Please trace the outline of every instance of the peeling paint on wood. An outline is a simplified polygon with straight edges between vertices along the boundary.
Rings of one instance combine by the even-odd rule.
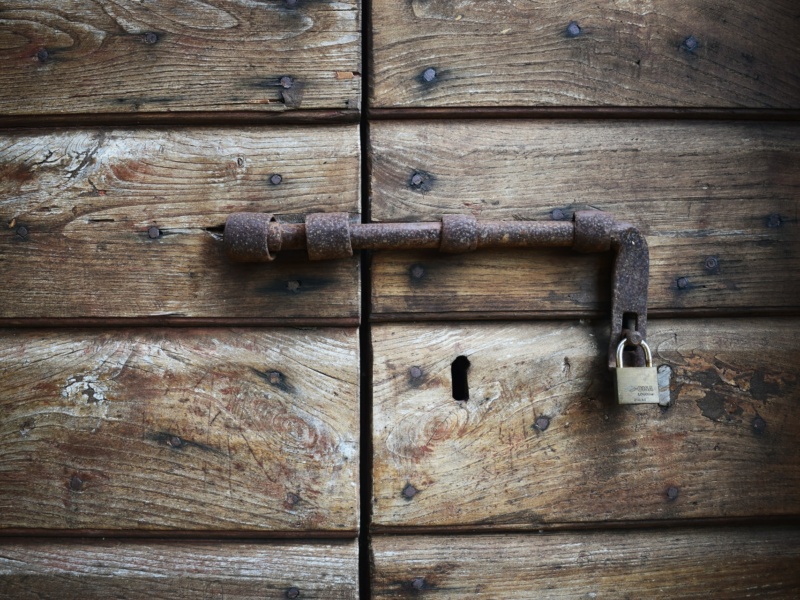
[[[657,365],[671,368],[670,405],[616,406],[612,378],[606,364],[607,323],[430,324],[384,325],[373,327],[374,377],[373,440],[374,449],[373,522],[377,530],[402,527],[453,527],[538,529],[556,525],[703,518],[787,516],[800,514],[800,375],[797,370],[799,322],[795,319],[715,320],[649,320],[648,339]],[[468,358],[468,400],[455,400],[451,366],[460,355]],[[414,367],[419,377],[408,377]]]
[[[223,329],[177,330],[4,331],[0,336],[0,501],[0,529],[244,531],[353,532],[358,527],[358,335],[353,329],[265,330]],[[278,384],[260,375],[274,372]]]

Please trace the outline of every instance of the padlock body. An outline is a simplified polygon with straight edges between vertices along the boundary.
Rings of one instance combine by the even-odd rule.
[[[655,367],[627,367],[616,369],[616,378],[617,398],[619,404],[659,404],[659,394],[657,376],[657,371]]]

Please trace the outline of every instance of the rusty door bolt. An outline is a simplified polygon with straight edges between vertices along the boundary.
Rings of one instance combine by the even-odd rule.
[[[536,419],[534,425],[535,429],[542,432],[548,429],[550,422],[550,418],[546,416],[541,416]]]
[[[433,68],[428,68],[423,71],[422,76],[423,81],[430,83],[435,80],[437,76],[437,71]]]
[[[668,500],[673,501],[679,496],[679,489],[676,487],[672,486],[667,489],[666,493]]]
[[[20,226],[16,229],[16,233],[19,237],[24,238],[28,236],[29,232],[28,228],[25,226]]]
[[[286,592],[286,598],[293,599],[300,597],[300,592],[299,588],[295,587],[290,587]]]
[[[712,273],[717,271],[719,266],[718,259],[712,256],[710,256],[705,259],[704,264],[705,270]]]
[[[159,39],[158,35],[156,33],[152,32],[148,32],[144,34],[144,39],[145,43],[152,45],[157,43]]]
[[[559,208],[555,208],[557,209],[552,210],[550,215],[552,220],[560,221],[565,219],[566,215],[564,211]]]
[[[289,76],[282,76],[279,81],[280,86],[285,89],[289,89],[292,88],[293,84],[293,79]]]
[[[402,495],[405,499],[409,500],[413,498],[419,491],[412,485],[409,483],[402,489]]]
[[[82,479],[77,475],[73,475],[69,482],[69,486],[70,490],[75,491],[81,491],[84,483]]]
[[[421,577],[417,577],[412,580],[411,585],[413,589],[417,590],[421,590],[424,588],[425,584],[425,579]]]
[[[273,185],[278,185],[282,183],[282,176],[279,174],[272,174],[270,178],[270,183]]]
[[[692,52],[696,50],[699,46],[699,41],[692,35],[691,35],[685,39],[682,45],[685,50]]]
[[[776,228],[781,227],[782,223],[782,218],[780,214],[774,213],[767,216],[766,226],[769,228]]]
[[[756,416],[752,421],[751,425],[755,432],[759,434],[763,433],[766,429],[767,425],[766,421],[760,416]]]
[[[161,234],[160,229],[156,226],[151,226],[148,230],[148,237],[151,239],[155,239],[159,238]]]
[[[681,277],[676,280],[676,284],[677,288],[682,290],[687,288],[689,284],[688,279],[685,277]]]
[[[582,31],[581,27],[579,25],[576,21],[572,21],[567,25],[566,33],[568,37],[576,37],[580,35]]]

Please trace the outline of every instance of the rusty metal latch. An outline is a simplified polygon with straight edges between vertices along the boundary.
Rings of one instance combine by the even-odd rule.
[[[316,213],[307,215],[303,224],[278,222],[273,215],[257,213],[239,213],[228,216],[224,232],[224,246],[229,259],[239,262],[267,262],[273,260],[280,250],[306,249],[310,260],[322,260],[351,257],[355,250],[390,250],[435,249],[447,253],[462,253],[487,248],[569,247],[584,253],[614,251],[611,328],[608,356],[609,368],[616,368],[616,349],[624,339],[631,350],[625,354],[632,367],[646,364],[640,342],[646,338],[649,255],[645,238],[634,225],[616,221],[611,214],[599,211],[577,211],[572,221],[480,221],[469,215],[446,215],[438,222],[352,224],[348,213]]]

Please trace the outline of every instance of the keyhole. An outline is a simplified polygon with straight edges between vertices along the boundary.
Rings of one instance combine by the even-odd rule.
[[[470,366],[470,362],[468,358],[462,355],[457,357],[451,364],[452,388],[452,395],[455,401],[464,401],[469,399],[469,391],[467,374]]]

